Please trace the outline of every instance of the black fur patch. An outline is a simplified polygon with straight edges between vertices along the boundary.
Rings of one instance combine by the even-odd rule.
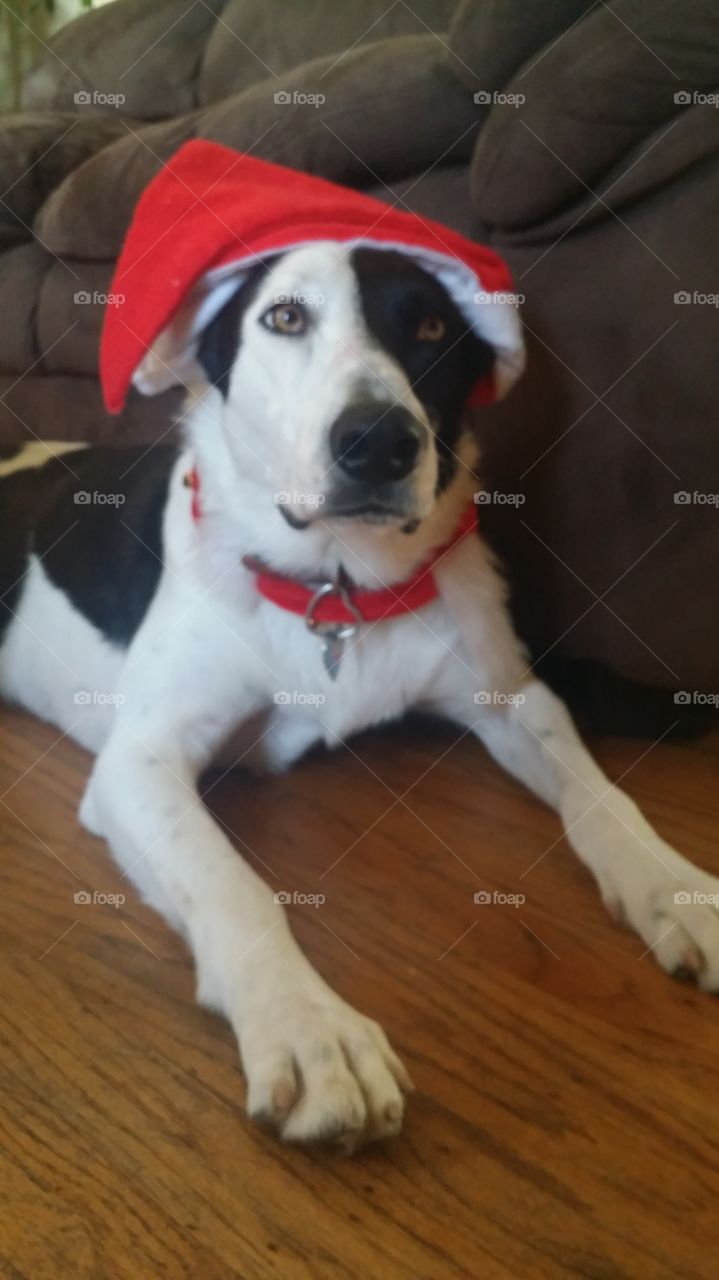
[[[495,355],[492,346],[468,330],[468,323],[443,286],[435,277],[399,252],[361,248],[353,251],[351,260],[357,279],[365,322],[378,343],[392,354],[404,369],[416,394],[429,414],[435,430],[440,463],[439,492],[447,486],[455,472],[457,463],[455,453],[462,429],[462,411],[468,395],[476,381],[493,370]],[[433,316],[441,317],[445,325],[444,335],[439,342],[419,341],[417,335],[422,321]]]
[[[269,262],[258,262],[250,270],[244,282],[229,299],[202,333],[196,358],[204,370],[210,383],[218,387],[224,399],[228,396],[231,371],[239,348],[241,323],[245,312],[255,296],[259,285],[269,268]],[[272,262],[273,267],[282,255],[277,255]]]
[[[112,642],[121,647],[127,647],[143,618],[156,589],[162,566],[162,521],[171,469],[179,453],[172,445],[152,448],[97,446],[51,459],[43,467],[21,470],[0,478],[0,639],[19,603],[31,551],[38,555],[49,578],[68,597],[72,604]]]

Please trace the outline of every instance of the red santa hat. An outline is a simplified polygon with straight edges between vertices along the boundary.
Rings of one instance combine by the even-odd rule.
[[[475,388],[470,402],[484,403],[502,395],[522,372],[525,354],[509,269],[493,251],[438,223],[401,210],[354,190],[198,139],[183,145],[147,187],[137,205],[113,278],[101,342],[100,374],[108,411],[120,412],[131,382],[148,395],[192,378],[199,335],[241,283],[252,264],[275,254],[323,240],[401,251],[434,275],[447,288],[470,327],[496,350],[494,373]]]

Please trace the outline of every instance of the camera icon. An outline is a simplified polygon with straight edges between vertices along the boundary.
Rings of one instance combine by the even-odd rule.
[[[287,891],[279,891],[274,894],[274,903],[281,905],[290,905],[292,902],[292,894]]]
[[[273,700],[276,705],[287,705],[291,703],[292,699],[291,694],[287,691],[279,691],[274,694]]]
[[[673,98],[675,104],[680,105],[689,105],[692,101],[692,96],[690,92],[686,91],[676,91]]]
[[[92,95],[87,91],[76,91],[74,95],[74,103],[77,105],[90,105],[92,101]]]
[[[480,505],[487,505],[492,503],[492,495],[491,491],[482,491],[475,492],[474,499],[475,504]]]
[[[683,290],[674,293],[674,303],[676,304],[685,305],[690,304],[692,300],[692,296],[690,292]]]
[[[677,505],[685,505],[691,503],[691,494],[687,491],[677,491],[674,495],[674,503]]]
[[[489,705],[492,701],[492,696],[490,692],[482,690],[474,694],[473,699],[475,705]]]
[[[86,690],[80,690],[74,694],[73,700],[76,705],[89,705],[92,700],[91,693]]]
[[[275,104],[282,105],[286,105],[292,103],[292,95],[287,91],[279,90],[274,93],[273,98]]]
[[[674,694],[674,703],[677,705],[690,705],[692,702],[692,695],[687,691],[681,691]]]
[[[73,897],[74,903],[80,905],[87,905],[92,903],[92,895],[87,891],[76,891]]]
[[[89,505],[91,502],[91,494],[87,491],[76,491],[74,495],[73,500],[76,505]]]
[[[489,105],[492,101],[492,94],[488,91],[478,91],[474,93],[473,97],[475,104]]]
[[[489,905],[492,901],[492,893],[486,890],[474,892],[473,900],[476,905]]]
[[[92,303],[92,298],[90,293],[86,291],[76,291],[73,297],[74,303],[83,305]]]
[[[673,896],[673,900],[676,905],[690,905],[692,902],[692,894],[688,891],[677,891]]]

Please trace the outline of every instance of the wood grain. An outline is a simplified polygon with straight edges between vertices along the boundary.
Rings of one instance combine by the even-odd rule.
[[[16,1280],[152,1280],[156,1277],[259,1280],[390,1277],[394,1280],[560,1280],[696,1280],[716,1276],[716,1209],[719,1192],[719,1004],[671,981],[643,956],[643,943],[611,924],[586,873],[558,837],[558,822],[453,728],[411,725],[365,736],[334,756],[316,754],[283,778],[260,781],[238,773],[211,787],[206,801],[277,891],[325,894],[323,905],[292,907],[293,926],[310,957],[344,996],[383,1022],[418,1083],[401,1138],[351,1159],[284,1148],[248,1125],[242,1112],[243,1085],[231,1034],[220,1020],[194,1006],[192,970],[184,946],[123,882],[102,845],[78,828],[74,815],[90,760],[56,730],[6,709],[0,729],[0,793],[2,994],[0,1124],[1,1274]],[[611,777],[628,771],[625,784],[667,838],[719,874],[718,740],[687,746],[623,741],[594,744]],[[525,894],[523,905],[473,903],[481,889]],[[75,903],[81,890],[126,894],[123,905]]]

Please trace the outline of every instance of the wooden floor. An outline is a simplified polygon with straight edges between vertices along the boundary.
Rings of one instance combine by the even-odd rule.
[[[1,1183],[0,1274],[13,1280],[303,1279],[512,1280],[661,1280],[717,1277],[719,1186],[719,1003],[660,974],[638,940],[610,923],[587,876],[558,837],[557,820],[487,761],[480,748],[451,728],[407,728],[365,736],[339,755],[314,757],[280,780],[228,777],[212,790],[207,802],[263,864],[275,889],[326,894],[324,905],[292,908],[294,927],[310,957],[345,997],[383,1022],[418,1084],[401,1137],[350,1159],[280,1147],[243,1118],[243,1084],[231,1035],[220,1020],[194,1006],[191,968],[183,945],[119,878],[101,844],[77,828],[74,815],[89,760],[81,750],[23,714],[5,711],[0,718],[0,789],[2,998]],[[719,873],[719,741],[692,745],[601,741],[596,752],[613,778],[627,772],[626,785],[666,836]],[[495,889],[527,896],[524,905],[474,905],[474,892]],[[122,907],[73,901],[82,890],[128,895]]]

